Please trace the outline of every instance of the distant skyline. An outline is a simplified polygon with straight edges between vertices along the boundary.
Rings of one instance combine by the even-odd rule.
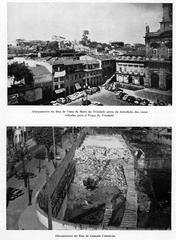
[[[146,24],[150,25],[150,31],[157,31],[159,28],[159,23],[162,19],[162,4],[158,3],[102,3],[87,3],[69,2],[61,3],[55,2],[49,3],[35,2],[31,3],[27,2],[12,2],[8,4],[7,13],[8,41],[9,43],[14,41],[18,38],[23,38],[27,40],[51,40],[52,35],[58,35],[66,37],[69,40],[80,40],[84,29],[89,30],[90,34],[89,38],[93,41],[107,42],[112,41],[123,41],[126,43],[144,43],[144,39]]]

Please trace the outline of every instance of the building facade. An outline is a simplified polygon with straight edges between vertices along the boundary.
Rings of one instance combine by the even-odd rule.
[[[102,84],[102,70],[100,66],[100,62],[94,59],[79,59],[81,60],[73,59],[61,59],[61,58],[52,63],[53,73],[52,72],[53,78],[53,89],[58,96],[66,96],[80,90],[82,90],[88,87],[97,86]]]
[[[119,56],[116,59],[116,80],[117,82],[131,84],[140,85],[144,86],[145,78],[145,74],[144,65],[145,59],[144,55],[137,55],[133,53],[129,54],[127,54]]]
[[[88,61],[92,60],[100,62],[99,63],[99,67],[102,72],[102,76],[101,83],[99,85],[104,83],[115,74],[116,68],[116,64],[115,59],[110,56],[106,55],[100,55],[88,54],[90,55],[82,56],[79,58],[82,60]]]
[[[146,138],[147,141],[151,141],[159,144],[162,144],[171,146],[172,140],[172,131],[171,127],[165,128],[166,127],[162,127],[158,128],[151,128],[148,132]]]
[[[78,90],[82,89],[84,84],[83,79],[84,75],[83,66],[82,62],[80,60],[68,59],[63,60],[59,59],[61,60],[56,60],[53,64],[53,89],[58,96],[61,95],[66,96],[75,92]]]
[[[91,61],[83,61],[84,71],[84,80],[83,78],[84,86],[86,87],[91,86],[89,87],[101,85],[102,81],[102,68],[100,67],[100,63],[98,61],[94,60],[89,60]]]
[[[146,78],[145,85],[149,87],[159,89],[168,90],[172,89],[172,5],[167,3],[163,4],[163,17],[161,22],[160,23],[160,29],[156,32],[150,32],[149,26],[146,27],[145,41],[146,47],[146,61],[145,70]]]

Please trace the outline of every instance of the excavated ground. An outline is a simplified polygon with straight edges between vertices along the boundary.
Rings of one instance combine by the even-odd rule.
[[[108,220],[115,225],[119,225],[123,216],[125,199],[125,195],[127,191],[127,187],[123,169],[124,162],[128,162],[129,158],[132,158],[131,153],[121,135],[88,135],[80,148],[76,152],[74,159],[76,163],[76,172],[74,182],[71,186],[69,192],[67,208],[64,220],[76,223],[99,225],[104,221],[105,210],[107,207],[112,208],[112,214]],[[115,219],[117,220],[113,221],[112,217]]]

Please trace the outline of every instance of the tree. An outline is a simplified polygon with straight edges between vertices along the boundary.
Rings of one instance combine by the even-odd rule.
[[[9,142],[13,144],[14,131],[12,127],[7,127],[7,138]]]
[[[89,36],[89,31],[88,30],[84,30],[82,36],[82,38],[80,42],[85,46],[87,46],[90,42],[90,40],[88,36]]]
[[[14,80],[13,84],[15,84],[15,82],[21,81],[23,78],[25,82],[25,84],[29,85],[33,84],[34,81],[32,72],[31,71],[25,64],[26,63],[19,63],[15,62],[9,65],[8,66],[8,76],[14,76]]]
[[[48,43],[48,47],[51,51],[55,51],[58,50],[58,42],[56,41],[52,41]]]
[[[52,127],[34,127],[32,133],[33,131],[33,137],[38,144],[40,145],[44,145],[46,150],[46,152],[48,159],[50,159],[49,152],[51,146],[53,146],[53,131]],[[55,141],[56,143],[61,141],[62,136],[61,131],[62,128],[60,128],[56,127],[55,129],[54,127],[55,133]],[[54,167],[55,167],[54,161],[53,163]]]

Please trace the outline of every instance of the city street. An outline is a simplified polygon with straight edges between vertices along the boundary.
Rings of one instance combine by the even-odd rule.
[[[116,96],[114,92],[108,91],[103,88],[102,88],[100,92],[97,92],[92,95],[88,95],[88,99],[91,101],[96,101],[102,103],[104,105],[109,105],[113,106],[122,105],[129,105],[126,101],[122,101],[122,100],[116,98]],[[67,104],[68,105],[81,105],[82,101],[82,99],[81,98],[77,100]]]
[[[28,192],[27,188],[24,187],[24,180],[22,179],[18,179],[15,175],[8,180],[7,184],[7,188],[13,188],[17,189],[22,190],[23,193],[24,194],[11,201],[9,201],[7,209],[7,229],[18,229],[18,220],[21,214],[28,205],[29,200],[28,199]],[[35,158],[31,158],[33,159],[27,163],[29,164],[26,164],[26,171],[31,172],[35,174],[34,178],[29,178],[30,184],[30,188],[33,190],[32,197],[35,195],[41,182],[40,178],[45,178],[44,172],[43,168],[40,173],[38,168],[39,164],[39,160]],[[36,150],[36,152],[43,148],[39,147]],[[33,154],[35,153],[34,151]]]

